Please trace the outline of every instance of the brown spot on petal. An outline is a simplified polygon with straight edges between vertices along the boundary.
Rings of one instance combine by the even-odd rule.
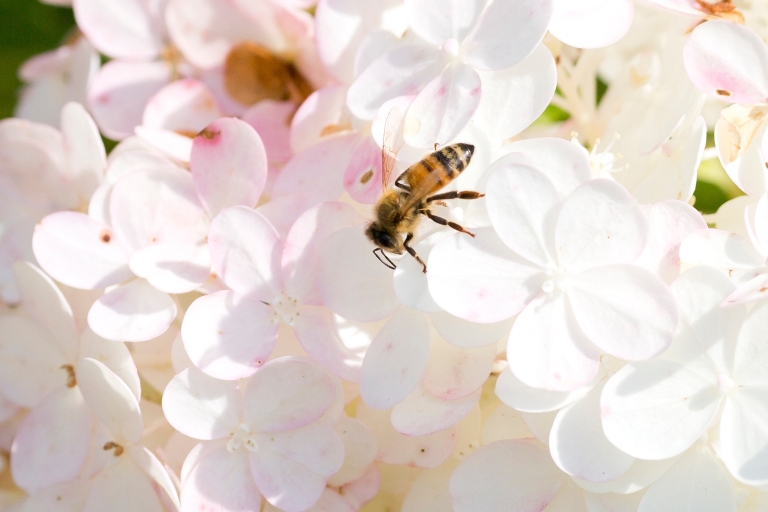
[[[342,124],[330,124],[323,127],[320,133],[321,137],[350,130],[352,129],[351,123],[347,122]]]
[[[214,140],[220,133],[219,131],[215,131],[208,128],[205,128],[197,134],[197,137],[201,137],[208,140]]]
[[[224,85],[227,92],[234,100],[246,105],[252,105],[262,100],[269,99],[281,101],[290,100],[300,103],[312,92],[312,87],[292,63],[277,56],[264,47],[252,42],[243,42],[232,48],[225,61],[224,68]]]
[[[67,378],[66,385],[67,387],[72,388],[76,386],[77,384],[74,366],[68,364],[64,364],[60,368],[65,370],[67,374]]]
[[[107,231],[103,231],[99,236],[100,240],[104,243],[108,243],[110,242],[112,238],[111,234]]]
[[[124,447],[121,445],[112,441],[108,441],[103,447],[103,450],[106,451],[110,450],[114,450],[114,456],[119,457],[124,451]]]
[[[193,131],[189,130],[176,130],[175,133],[190,138],[195,138],[198,134]]]
[[[361,176],[360,181],[361,184],[365,184],[370,181],[374,174],[373,170],[368,170],[366,173]]]
[[[731,96],[731,93],[729,91],[721,89],[717,89],[716,92],[718,95],[727,97]]]

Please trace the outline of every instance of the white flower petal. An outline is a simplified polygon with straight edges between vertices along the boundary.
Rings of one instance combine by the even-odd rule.
[[[508,68],[520,62],[532,52],[545,35],[552,13],[552,0],[520,0],[513,2],[496,1],[490,3],[463,44],[462,49],[465,53],[465,61],[475,68],[489,70],[499,70]]]
[[[587,481],[572,477],[572,480],[580,487],[590,492],[603,494],[606,493],[614,493],[634,495],[639,491],[647,487],[666,473],[677,461],[680,457],[673,457],[673,458],[656,461],[649,461],[637,459],[624,474],[613,480],[599,483]]]
[[[449,313],[462,319],[474,322],[493,323],[507,319],[518,313],[540,288],[545,277],[540,269],[513,253],[489,227],[475,230],[476,237],[472,238],[460,233],[447,236],[435,246],[430,255],[427,276],[431,295],[436,302]]]
[[[726,398],[720,421],[720,456],[733,477],[744,483],[757,486],[764,486],[768,481],[768,465],[766,461],[766,452],[768,445],[768,390],[765,386],[753,386],[739,387]]]
[[[558,410],[582,398],[591,388],[589,384],[570,392],[546,390],[531,387],[518,380],[508,366],[501,373],[496,381],[495,394],[507,405],[521,412],[540,413]]]
[[[411,29],[423,39],[438,46],[448,39],[454,39],[461,42],[467,35],[487,4],[486,0],[405,0],[406,11]]]
[[[587,182],[576,189],[564,202],[558,215],[555,237],[555,245],[559,264],[565,267],[571,272],[576,272],[593,266],[617,263],[630,263],[640,255],[646,243],[648,227],[647,222],[635,201],[623,187],[614,181],[600,179]]]
[[[545,447],[533,440],[501,440],[485,446],[465,459],[457,468],[451,477],[449,488],[456,512],[487,510],[516,510],[522,512],[533,512],[541,510],[552,499],[567,477],[554,465]]]
[[[175,376],[164,390],[162,405],[164,415],[174,428],[183,434],[196,439],[208,440],[224,438],[233,434],[240,423],[240,409],[241,399],[236,383],[214,379],[194,368],[188,368]]]
[[[554,95],[557,78],[557,72],[554,59],[546,46],[540,44],[532,53],[516,66],[502,71],[479,73],[482,83],[482,99],[472,120],[485,130],[492,139],[503,141],[511,138],[525,129],[542,114]]]
[[[360,421],[343,415],[334,428],[344,444],[344,462],[342,468],[328,480],[328,485],[332,487],[339,487],[363,477],[376,457],[377,451],[376,438],[368,427]]]
[[[75,180],[80,196],[85,199],[89,199],[103,179],[107,164],[105,148],[97,127],[94,121],[82,105],[78,103],[70,102],[63,107],[61,114],[61,129],[70,170]]]
[[[317,421],[331,408],[336,398],[336,385],[321,366],[308,359],[278,358],[266,364],[255,373],[246,386],[243,396],[243,419],[254,431],[265,432],[278,432],[296,429]]]
[[[496,345],[491,344],[476,348],[461,348],[450,344],[437,336],[431,338],[429,360],[421,384],[428,392],[440,399],[453,400],[467,396],[480,388],[490,375],[496,355]]]
[[[599,369],[599,353],[579,327],[563,293],[556,290],[553,296],[543,295],[533,300],[518,316],[511,330],[507,350],[507,357],[512,371],[518,379],[529,386],[555,391],[571,391],[579,388],[593,379]]]
[[[668,458],[680,454],[691,446],[711,425],[721,401],[721,394],[718,389],[715,375],[703,376],[676,362],[660,359],[626,365],[609,379],[603,391],[601,402],[601,413],[603,428],[608,439],[620,449],[635,457],[652,460]]]
[[[137,279],[126,284],[121,285],[102,296],[94,303],[88,314],[88,324],[95,333],[104,338],[115,341],[144,341],[153,339],[165,332],[176,316],[177,310],[176,304],[169,295],[154,288],[142,279]]]
[[[471,119],[481,101],[481,83],[479,75],[473,68],[461,63],[454,63],[446,68],[439,76],[430,81],[416,97],[407,112],[405,119],[404,138],[407,143],[415,147],[432,147],[435,143],[443,144],[455,138]]]
[[[180,244],[170,243],[149,246],[132,253],[129,263],[129,267],[134,274],[147,280],[151,286],[168,293],[187,293],[200,287],[210,275],[210,255],[206,244]]]
[[[79,28],[83,31],[90,42],[101,52],[114,59],[139,60],[149,60],[159,56],[162,49],[162,42],[156,26],[156,21],[151,15],[148,5],[140,0],[130,0],[118,6],[112,2],[101,0],[74,0],[73,5],[75,17]]]
[[[141,439],[143,431],[143,423],[138,401],[128,386],[104,364],[92,358],[85,358],[78,361],[75,369],[78,386],[87,405],[98,421],[114,435],[118,443],[136,443]]]
[[[739,235],[718,229],[702,229],[691,234],[684,239],[680,248],[680,259],[682,263],[693,266],[705,265],[726,270],[732,270],[751,269],[764,266],[764,260],[754,248],[747,237]]]
[[[83,467],[90,447],[92,426],[91,415],[78,388],[62,387],[50,394],[29,413],[20,425],[11,448],[11,470],[14,481],[18,486],[30,493],[50,485],[74,479]]]
[[[154,488],[155,482],[150,481],[146,474],[127,456],[122,456],[118,462],[102,469],[93,479],[92,485],[82,512],[96,512],[106,510],[118,512],[129,512],[139,510],[147,512],[163,512],[164,508]]]
[[[735,496],[728,476],[714,455],[708,448],[697,446],[688,452],[661,478],[651,485],[641,501],[637,512],[736,512]]]
[[[410,436],[421,436],[434,433],[459,423],[462,419],[470,413],[479,401],[482,390],[478,388],[472,393],[461,398],[450,400],[434,396],[422,386],[417,386],[407,397],[393,408],[391,418],[393,427],[400,433]]]
[[[433,327],[444,340],[457,347],[466,348],[478,348],[493,344],[508,336],[513,320],[506,320],[499,322],[487,324],[479,324],[467,321],[442,311],[429,315]]]
[[[248,452],[244,450],[239,450],[231,453],[222,447],[210,452],[197,463],[183,482],[181,489],[181,500],[185,511],[189,509],[252,512],[257,512],[261,509],[262,498],[251,474]]]
[[[570,475],[594,482],[603,482],[615,479],[629,469],[635,459],[620,450],[610,443],[603,432],[600,416],[600,396],[604,386],[596,386],[581,399],[561,410],[557,416],[551,430],[549,444],[554,462],[564,471]]]
[[[279,323],[272,308],[251,295],[242,295],[225,289],[197,299],[190,306],[184,318],[181,331],[185,349],[189,357],[196,366],[210,376],[225,380],[235,380],[249,377],[267,361],[274,348],[277,338]]]
[[[553,0],[554,8],[552,18],[549,25],[549,31],[557,38],[568,45],[580,48],[597,48],[611,45],[623,37],[628,31],[632,22],[634,13],[634,7],[631,0],[564,0]]]
[[[374,338],[364,357],[361,370],[360,391],[362,399],[370,406],[381,409],[387,409],[401,402],[417,386],[427,367],[429,355],[429,330],[424,314],[404,308],[395,313]]]

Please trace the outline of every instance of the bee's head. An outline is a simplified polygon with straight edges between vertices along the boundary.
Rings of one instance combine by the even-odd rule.
[[[388,252],[396,254],[402,254],[403,250],[398,237],[390,232],[384,230],[380,224],[376,222],[372,222],[365,231],[367,237],[378,247]]]

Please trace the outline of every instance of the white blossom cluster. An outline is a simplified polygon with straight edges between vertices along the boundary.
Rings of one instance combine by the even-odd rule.
[[[768,0],[47,0],[73,10],[78,29],[63,46],[25,62],[16,118],[0,121],[0,512],[384,512],[768,512]],[[471,231],[472,237],[424,218],[410,243],[427,268],[407,253],[377,260],[365,232],[381,195],[402,172],[442,145],[473,144],[470,165],[441,191],[479,191],[478,200],[451,199],[432,203],[432,212]],[[693,207],[698,168],[706,160],[718,161],[743,194],[706,218]],[[397,152],[390,181],[381,155]],[[108,153],[103,138],[119,141]]]

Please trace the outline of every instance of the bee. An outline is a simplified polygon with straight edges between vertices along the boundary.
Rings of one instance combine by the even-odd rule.
[[[383,251],[399,255],[406,251],[423,266],[423,273],[427,272],[427,266],[413,248],[409,245],[420,220],[424,216],[439,224],[474,237],[475,235],[456,223],[447,220],[432,213],[430,207],[433,203],[442,204],[443,201],[453,199],[477,199],[485,195],[474,191],[457,191],[436,193],[457,177],[469,164],[474,152],[474,145],[462,143],[448,145],[439,149],[435,145],[435,151],[409,167],[395,180],[394,188],[389,188],[389,178],[395,162],[395,154],[388,140],[392,137],[387,133],[382,149],[382,186],[383,192],[374,208],[376,219],[367,226],[366,235],[377,247],[373,251],[376,256],[385,266],[394,269],[395,265]]]

